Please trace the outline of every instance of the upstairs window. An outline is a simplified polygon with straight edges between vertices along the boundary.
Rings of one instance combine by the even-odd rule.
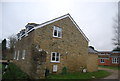
[[[60,62],[60,54],[56,52],[52,52],[51,55],[51,62]]]
[[[53,37],[56,37],[61,38],[62,36],[62,28],[54,26],[53,35]]]
[[[23,50],[22,59],[25,59],[25,52],[27,51]]]

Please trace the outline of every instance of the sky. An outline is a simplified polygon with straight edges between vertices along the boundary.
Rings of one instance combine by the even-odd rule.
[[[104,0],[98,1],[92,0],[94,1],[90,1],[84,0],[86,1],[76,0],[38,0],[40,1],[34,0],[35,1],[29,0],[29,3],[27,0],[21,1],[18,0],[17,2],[13,0],[10,2],[7,0],[2,0],[0,3],[0,40],[7,38],[11,35],[13,34],[17,34],[20,30],[24,28],[26,24],[31,22],[35,23],[39,23],[39,24],[52,19],[59,17],[68,13],[69,13],[79,26],[80,28],[88,38],[90,40],[89,42],[89,46],[93,46],[96,50],[101,51],[111,51],[114,47],[114,45],[112,43],[112,39],[114,36],[114,32],[113,25],[114,23],[113,18],[117,18],[118,10],[118,1],[116,0]]]

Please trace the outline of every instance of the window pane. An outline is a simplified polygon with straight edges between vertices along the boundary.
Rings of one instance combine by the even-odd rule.
[[[59,61],[59,59],[60,58],[56,57],[56,61]]]
[[[61,37],[61,33],[62,32],[58,31],[58,37]]]
[[[56,61],[59,61],[59,53],[57,53],[56,56]]]
[[[52,53],[52,61],[55,61],[55,53]]]
[[[52,57],[52,61],[55,61],[55,57]]]
[[[52,53],[52,56],[55,56],[55,53]]]
[[[57,53],[57,56],[59,56],[59,53]]]
[[[54,36],[57,36],[57,30],[54,30]]]

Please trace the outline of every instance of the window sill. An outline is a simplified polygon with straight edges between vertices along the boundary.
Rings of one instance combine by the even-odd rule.
[[[99,62],[102,63],[106,63],[104,62]]]
[[[120,64],[118,63],[111,63],[114,64]]]
[[[60,63],[60,61],[51,61],[51,63]]]
[[[59,37],[53,36],[53,38],[61,38],[63,37]]]

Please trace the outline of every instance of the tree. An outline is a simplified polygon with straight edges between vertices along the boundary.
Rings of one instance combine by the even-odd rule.
[[[6,58],[6,48],[7,50],[6,44],[7,42],[5,38],[3,41],[2,39],[2,57],[5,58]]]
[[[12,34],[14,35],[12,35],[8,37],[9,43],[10,53],[13,54],[15,45],[17,38],[16,40],[16,35]]]
[[[114,21],[114,26],[113,24],[114,32],[114,38],[111,40],[113,40],[113,44],[115,45],[114,51],[115,50],[119,51],[118,50],[120,51],[120,16],[118,16],[118,19],[113,19]]]

